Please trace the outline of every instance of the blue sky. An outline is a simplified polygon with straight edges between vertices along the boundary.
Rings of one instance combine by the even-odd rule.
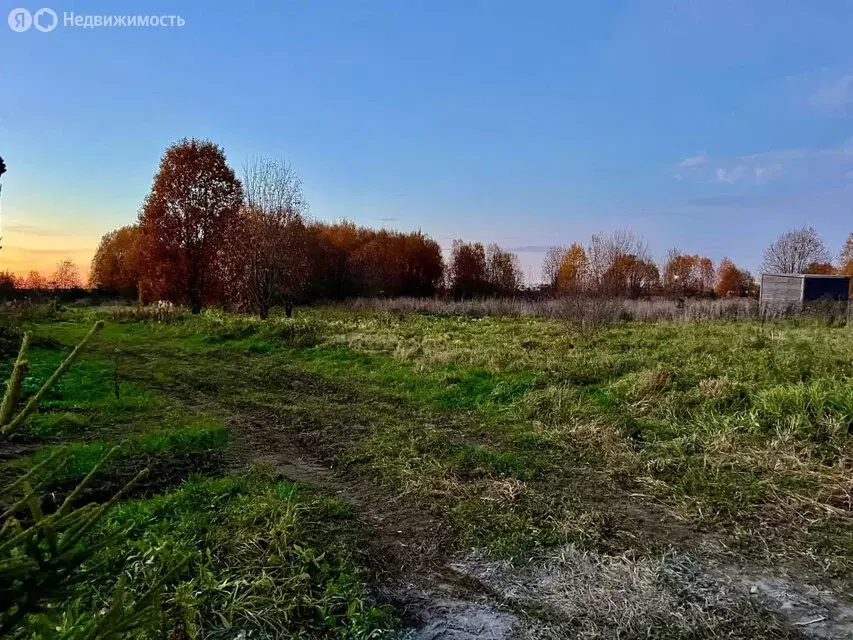
[[[10,168],[3,180],[4,251],[0,252],[0,269],[53,263],[68,254],[84,264],[103,232],[134,220],[165,146],[184,136],[208,137],[222,145],[236,169],[253,153],[287,158],[302,177],[313,217],[426,231],[446,246],[454,236],[515,247],[530,276],[536,276],[543,246],[584,241],[594,232],[626,226],[643,235],[658,258],[672,246],[757,268],[765,245],[793,225],[814,224],[835,253],[853,227],[853,4],[849,0],[816,2],[707,0],[614,2],[404,1],[301,1],[222,3],[190,1],[63,2],[43,0],[60,15],[180,15],[186,22],[181,28],[72,28],[16,33],[0,22],[0,151]],[[38,9],[27,0],[4,1],[2,16],[15,7]]]

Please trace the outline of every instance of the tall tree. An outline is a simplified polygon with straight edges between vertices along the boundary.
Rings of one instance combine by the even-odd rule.
[[[309,272],[306,229],[304,219],[307,209],[300,178],[287,163],[271,159],[255,158],[244,165],[243,178],[245,203],[232,230],[229,254],[232,266],[230,270],[237,293],[248,309],[266,319],[272,306],[294,300],[303,291]]]
[[[488,281],[486,255],[484,246],[480,243],[467,243],[461,240],[455,240],[452,245],[450,265],[448,271],[449,286],[455,298],[479,296],[488,293],[489,286]]]
[[[168,148],[163,156],[151,190],[144,203],[139,219],[145,262],[144,282],[146,297],[161,298],[189,304],[192,313],[199,313],[205,300],[216,288],[217,263],[224,257],[229,228],[236,222],[242,199],[242,188],[233,171],[228,165],[222,149],[209,140],[185,139]]]
[[[8,271],[2,271],[0,274],[0,293],[11,293],[22,285],[21,280],[12,273]]]
[[[805,273],[813,263],[828,263],[831,259],[826,246],[813,227],[804,227],[799,229],[793,229],[783,234],[765,250],[762,271],[766,273],[795,274]]]
[[[659,283],[659,272],[657,267],[651,260],[643,260],[632,254],[622,254],[617,256],[610,268],[606,271],[601,280],[600,291],[609,295],[635,297],[649,295]]]
[[[517,255],[504,249],[496,244],[490,244],[486,250],[486,278],[491,293],[497,295],[509,295],[515,293],[522,287],[523,279]]]

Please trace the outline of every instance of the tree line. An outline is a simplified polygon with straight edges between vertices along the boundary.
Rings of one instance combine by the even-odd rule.
[[[446,263],[438,242],[419,231],[409,233],[358,226],[351,222],[325,223],[311,220],[300,178],[286,162],[259,157],[245,163],[240,178],[228,164],[222,148],[207,140],[184,139],[166,149],[135,223],[104,234],[92,261],[88,287],[147,302],[163,300],[186,305],[195,313],[205,306],[215,306],[267,316],[273,307],[318,299],[447,295],[459,298],[514,295],[526,290],[517,255],[497,245],[455,240]],[[542,266],[543,284],[534,290],[544,295],[597,295],[635,298],[655,295],[724,297],[757,295],[757,285],[752,274],[725,257],[716,267],[710,258],[671,249],[660,266],[654,261],[644,240],[629,230],[594,234],[586,245],[579,243],[548,248]],[[853,273],[853,233],[849,238],[836,264],[832,264],[829,250],[813,228],[807,227],[782,234],[766,251],[761,271],[777,273]],[[24,280],[0,273],[0,288],[67,289],[81,286],[76,266],[66,259],[49,280],[32,271]]]

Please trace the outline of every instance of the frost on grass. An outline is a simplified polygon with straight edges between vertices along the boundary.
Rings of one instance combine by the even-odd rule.
[[[520,568],[509,563],[491,561],[481,554],[474,554],[453,566],[456,570],[483,583],[502,597],[506,608],[528,612],[519,627],[519,638],[642,638],[665,637],[715,638],[790,637],[780,621],[724,582],[715,581],[701,571],[697,563],[687,556],[674,553],[652,556],[631,554],[609,555],[582,550],[569,544],[554,554]]]
[[[518,637],[518,619],[513,615],[488,605],[455,600],[440,600],[432,604],[429,618],[422,628],[405,633],[401,636],[402,640],[475,640],[481,638],[487,638],[493,640],[510,640]]]

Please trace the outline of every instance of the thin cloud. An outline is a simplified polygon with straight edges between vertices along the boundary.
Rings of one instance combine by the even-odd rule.
[[[689,168],[699,166],[708,162],[708,157],[703,153],[683,159],[678,166],[682,168]]]
[[[849,181],[847,177],[853,169],[853,140],[838,146],[814,149],[804,148],[769,151],[728,158],[716,158],[706,157],[702,163],[695,162],[685,167],[682,162],[678,164],[678,171],[676,179],[730,186],[757,187],[776,181],[789,186],[828,188]]]
[[[67,257],[75,254],[88,253],[92,253],[92,249],[86,248],[71,248],[49,249],[36,249],[18,246],[9,246],[4,248],[4,250],[12,250],[23,253],[40,256],[56,256]]]
[[[810,97],[810,103],[819,110],[830,111],[844,111],[853,106],[853,74],[846,74],[831,80],[822,82]]]
[[[739,165],[731,169],[727,169],[722,167],[716,169],[716,181],[728,184],[734,184],[742,180],[746,173],[746,167],[742,165]]]
[[[46,237],[57,237],[67,235],[67,233],[54,229],[25,224],[15,223],[5,223],[2,228],[4,233],[14,233]]]
[[[793,104],[821,115],[834,116],[842,116],[853,115],[853,73],[849,69],[839,70],[824,70],[789,76],[786,80],[788,93]]]

